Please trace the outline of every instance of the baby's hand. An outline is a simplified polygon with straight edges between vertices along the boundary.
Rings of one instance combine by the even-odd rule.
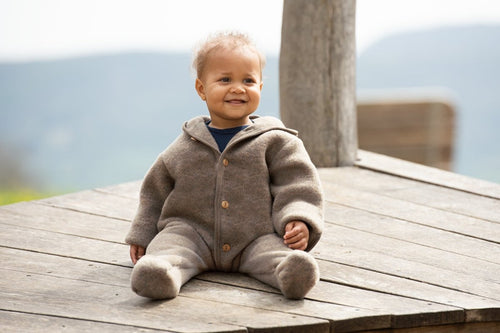
[[[138,245],[132,244],[134,245],[130,245],[130,256],[133,263],[135,265],[140,258],[145,255],[145,248],[139,245]]]
[[[304,250],[307,248],[309,237],[309,231],[307,226],[304,222],[300,221],[292,221],[287,224],[285,228],[284,243],[290,248],[296,250]]]

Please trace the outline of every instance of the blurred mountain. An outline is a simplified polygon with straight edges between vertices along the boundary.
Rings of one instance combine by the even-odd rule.
[[[195,92],[189,54],[152,54],[137,53],[99,56],[44,62],[0,64],[0,142],[22,155],[31,177],[41,181],[41,187],[50,190],[72,190],[107,185],[141,178],[159,153],[180,134],[182,124],[188,119],[201,114],[207,114],[206,108]],[[269,59],[265,73],[266,81],[259,113],[278,115],[278,70],[277,59]],[[20,157],[12,155],[12,160],[17,161]]]
[[[200,114],[207,114],[206,108],[194,91],[194,79],[190,71],[190,54],[130,53],[28,63],[0,63],[0,143],[10,155],[2,155],[0,175],[9,158],[17,163],[22,159],[23,171],[42,188],[48,190],[76,190],[140,179],[159,153],[177,136],[184,121]],[[357,62],[358,90],[405,88],[436,86],[447,87],[455,93],[458,109],[457,143],[455,153],[455,171],[476,177],[500,182],[500,132],[496,130],[500,120],[500,27],[469,27],[441,29],[404,34],[382,40],[361,54]],[[279,116],[278,58],[269,57],[264,74],[264,85],[261,105],[257,114]]]

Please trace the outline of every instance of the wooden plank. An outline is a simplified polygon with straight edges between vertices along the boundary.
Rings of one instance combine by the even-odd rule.
[[[409,128],[414,127],[425,128],[433,126],[439,129],[443,128],[443,123],[452,127],[454,120],[454,109],[447,103],[435,100],[434,101],[422,99],[420,100],[401,100],[397,101],[379,100],[378,101],[372,100],[358,100],[357,104],[358,120],[358,125],[362,128],[379,128],[384,129],[405,127]],[[430,121],[436,119],[435,115],[437,112],[443,116],[438,118],[441,121],[437,123]]]
[[[142,180],[128,182],[109,186],[97,188],[96,187],[95,191],[118,195],[119,196],[123,196],[137,200],[139,200],[139,196],[140,188],[142,184]]]
[[[451,106],[441,101],[422,100],[418,101],[384,101],[358,102],[357,110],[358,118],[359,146],[364,149],[435,167],[450,167],[454,140],[454,111]]]
[[[424,164],[434,168],[437,168],[445,170],[452,170],[452,151],[450,147],[442,146],[435,146],[429,147],[421,145],[408,145],[378,146],[372,146],[368,144],[363,147],[363,148],[374,153],[390,156],[393,156],[408,162],[406,163]]]
[[[129,283],[130,268],[98,263],[90,263],[72,258],[64,258],[12,249],[2,248],[0,252],[0,258],[5,268],[13,269],[19,271],[72,279],[76,278],[101,284],[116,285],[128,287]],[[344,327],[361,327],[363,322],[368,322],[371,328],[378,327],[389,327],[390,317],[371,310],[350,307],[323,302],[312,303],[309,301],[297,309],[296,302],[285,300],[278,291],[254,281],[267,289],[265,294],[259,293],[250,295],[246,295],[239,290],[233,290],[233,287],[222,286],[218,288],[225,289],[228,296],[224,297],[220,295],[213,301],[222,300],[226,303],[234,303],[239,296],[238,303],[245,301],[251,296],[252,301],[246,305],[257,306],[256,300],[268,304],[262,308],[272,309],[275,302],[274,310],[282,312],[286,311],[297,315],[299,309],[302,315],[307,314],[318,317],[321,313],[329,320],[343,322]],[[207,293],[216,288],[212,285],[203,287]],[[357,319],[364,315],[364,319]],[[181,292],[184,296],[184,288]],[[269,294],[270,289],[273,294]]]
[[[357,288],[347,288],[338,284],[330,283],[320,282],[317,288],[311,290],[309,297],[316,300],[327,301],[333,298],[344,304],[352,306],[367,307],[372,310],[380,311],[380,313],[391,314],[391,328],[419,326],[433,324],[456,323],[464,321],[465,317],[463,309],[431,302],[426,302],[394,295],[378,293]]]
[[[126,232],[124,229],[124,234]]]
[[[182,295],[199,299],[228,303],[243,306],[254,306],[264,310],[276,311],[298,315],[315,317],[328,320],[335,325],[337,331],[352,331],[356,329],[371,327],[385,328],[390,327],[391,317],[377,309],[370,309],[368,305],[360,307],[346,305],[340,300],[332,298],[318,301],[316,297],[308,295],[307,299],[298,302],[285,299],[277,290],[264,294],[260,290],[261,286],[265,289],[270,288],[260,283],[259,289],[248,289],[246,283],[250,278],[241,275],[218,273],[209,273],[213,278],[207,278],[204,274],[186,284],[182,289]],[[230,279],[217,279],[212,276],[224,276]],[[255,280],[249,283],[255,285]],[[221,283],[221,280],[229,283]]]
[[[382,293],[378,293],[357,288],[351,288],[341,285],[328,282],[322,281],[308,294],[307,299],[323,302],[331,302],[361,309],[368,309],[380,314],[389,314],[391,317],[391,327],[406,327],[410,322],[419,321],[422,326],[431,323],[456,323],[465,321],[463,309],[431,302],[418,300],[392,295]],[[239,276],[229,279],[227,275],[219,274],[204,274],[200,278],[248,288],[255,288],[253,282],[243,276]],[[334,321],[335,331],[349,331],[367,329],[361,325],[353,326],[353,321],[345,321],[340,320]],[[367,319],[372,321],[378,317],[368,317]]]
[[[490,321],[500,318],[500,301],[490,299],[473,295],[463,292],[425,283],[365,269],[325,260],[319,260],[321,280],[359,288],[367,290],[371,290],[392,295],[397,295],[415,299],[453,306],[463,308],[467,319],[476,318],[476,321]]]
[[[472,216],[495,222],[500,221],[500,214],[498,211],[500,204],[499,200],[452,189],[440,186],[398,177],[365,169],[353,168],[349,170],[345,169],[329,173],[327,177],[329,181],[337,182],[354,187],[361,190],[376,193],[395,198],[454,212],[465,215]],[[352,177],[348,182],[340,180],[348,174]],[[357,177],[361,177],[362,181]]]
[[[330,241],[329,237],[321,240],[315,248],[314,253],[317,258],[378,272],[442,287],[460,291],[491,299],[499,300],[497,295],[500,295],[500,285],[493,283],[488,283],[479,279],[474,276],[473,271],[469,274],[462,273],[440,267],[393,256],[390,252],[387,253],[372,251],[370,249],[362,248],[356,244]]]
[[[182,328],[186,331],[215,331],[219,329],[223,331],[246,331],[240,327],[206,320],[201,322],[191,323],[192,318],[197,318],[194,312],[188,317],[183,308],[175,314],[168,308],[164,309],[164,315],[147,306],[146,302],[134,297],[131,293],[130,288],[90,283],[76,279],[64,279],[32,273],[28,274],[11,270],[9,271],[1,270],[2,277],[7,275],[10,279],[2,279],[0,295],[2,302],[0,306],[2,310],[36,313],[47,316],[55,316],[106,323],[119,324],[147,328],[163,329]],[[163,318],[169,318],[166,322]]]
[[[363,168],[397,176],[429,183],[455,189],[462,191],[493,198],[500,199],[500,184],[469,177],[452,172],[448,172],[434,168],[374,153],[364,150],[358,150],[358,158],[356,165]]]
[[[328,224],[325,236],[313,253],[320,259],[322,270],[322,281],[299,307],[278,300],[284,300],[276,290],[257,283],[230,288],[236,278],[232,275],[224,274],[211,281],[203,276],[189,283],[181,292],[181,298],[233,305],[239,308],[258,307],[271,313],[283,313],[293,316],[318,316],[326,320],[319,322],[296,322],[299,329],[313,328],[321,330],[332,325],[336,331],[373,328],[398,328],[416,325],[432,325],[470,321],[498,320],[499,305],[492,295],[500,294],[498,283],[492,284],[473,278],[475,273],[465,274],[466,262],[472,267],[483,261],[486,266],[479,268],[480,276],[488,276],[488,268],[494,267],[495,253],[488,259],[481,258],[488,249],[480,244],[496,244],[428,227],[397,218],[400,211],[393,211],[395,218],[346,207],[343,203],[327,205],[327,216],[333,224]],[[128,186],[127,195],[112,192],[120,189],[98,190],[82,195],[78,210],[92,212],[95,201],[110,200],[96,211],[101,216],[105,206],[115,207],[114,218],[93,216],[86,229],[85,214],[72,211],[75,207],[73,201],[66,209],[64,199],[55,207],[37,204],[14,205],[0,208],[0,220],[3,224],[0,243],[11,248],[0,249],[0,260],[17,269],[7,269],[9,278],[18,274],[26,274],[31,268],[18,269],[15,248],[50,253],[55,255],[21,251],[38,256],[39,265],[34,265],[30,274],[38,279],[75,280],[75,270],[83,273],[76,276],[79,283],[96,284],[113,288],[122,287],[129,291],[128,280],[131,265],[126,244],[120,244],[120,234],[129,228],[123,216],[116,220],[119,206],[133,200],[137,190],[137,183]],[[401,210],[410,205],[423,221],[430,216],[422,213],[432,211],[441,219],[451,216],[459,216],[469,221],[478,219],[392,198],[369,193],[373,205],[380,205],[381,199],[400,204],[397,208]],[[351,273],[356,274],[361,270],[378,276],[367,283],[349,283],[338,281],[333,268],[325,263],[357,269],[342,273],[344,278]],[[235,326],[265,331],[275,329],[259,322],[250,324],[250,318],[245,318]],[[410,291],[410,286],[404,283],[391,290],[390,282],[382,283],[384,276],[409,283],[411,287],[426,286],[423,291]],[[97,229],[108,223],[122,229],[111,235],[99,236]],[[327,180],[328,196],[339,194],[331,189],[346,189]],[[467,256],[467,247],[477,247],[463,260],[459,258],[457,268],[448,267],[454,259]],[[417,253],[423,248],[430,249],[430,260],[423,262],[424,253]],[[450,243],[463,241],[467,246],[463,249],[454,249]],[[427,299],[430,292],[445,290],[437,299]],[[56,266],[68,266],[62,278]],[[225,324],[235,324],[227,316],[218,322]],[[354,198],[348,202],[352,206],[358,190],[349,192]],[[421,228],[431,230],[427,240]],[[75,266],[73,257],[85,259]],[[36,256],[22,264],[33,265]],[[54,265],[47,265],[47,258],[54,258]],[[364,244],[373,239],[374,246],[369,247]],[[444,258],[435,258],[438,254],[445,253]],[[230,282],[221,281],[221,276],[228,278]],[[378,283],[383,285],[379,289],[372,287]],[[474,294],[467,300],[467,291]],[[113,228],[106,225],[104,233]],[[74,220],[75,226],[65,225]],[[496,224],[479,219],[481,223]],[[445,244],[433,244],[440,240]],[[331,269],[324,272],[325,265]],[[378,232],[385,227],[387,232]],[[441,268],[442,260],[447,264]],[[452,300],[446,302],[446,295]],[[12,251],[5,254],[1,251]],[[90,298],[87,305],[93,302]]]
[[[333,287],[331,286],[321,286],[322,291],[320,300],[323,302],[327,302],[331,299],[335,299],[336,302],[339,302],[339,295],[343,295],[343,297],[349,297],[345,299],[342,298],[341,301],[358,302],[358,305],[364,305],[364,307],[371,305],[366,303],[366,299],[374,299],[372,306],[381,303],[388,307],[397,306],[395,307],[404,309],[398,312],[404,312],[405,318],[412,309],[409,305],[415,307],[415,303],[419,303],[411,300],[401,299],[401,300],[397,297],[393,296],[384,301],[380,299],[380,295],[373,295],[369,298],[366,292],[362,291],[363,295],[352,295],[355,291],[346,292],[349,288],[338,286]],[[417,315],[422,318],[433,317],[432,321],[441,320],[442,312],[432,313],[432,311],[429,313],[430,308],[426,302],[422,302],[422,304],[416,304],[419,306],[425,306],[426,313]],[[457,316],[463,316],[463,312],[459,311],[455,312],[455,321],[463,319]],[[378,311],[383,311],[386,309],[381,308],[377,308]],[[62,237],[71,237],[67,235],[58,235]],[[103,276],[109,276],[109,274],[99,274]],[[86,276],[84,280],[88,280],[88,276]],[[442,308],[437,305],[438,310]],[[347,325],[346,320],[343,325]],[[13,263],[20,262],[16,260]],[[46,238],[45,234],[42,238]],[[69,265],[69,267],[73,267],[73,265]],[[373,317],[369,319],[373,321]],[[317,297],[312,299],[317,299]],[[447,320],[452,320],[448,318]]]
[[[337,292],[334,294],[343,294],[343,292]],[[62,235],[65,236],[67,237],[67,235]],[[333,297],[333,296],[334,295],[330,296]],[[390,304],[390,303],[391,302],[387,303]],[[17,261],[16,260],[16,262],[17,262]],[[71,265],[70,266],[71,268]]]
[[[324,231],[328,236],[324,243],[329,244],[333,243],[340,244],[348,248],[355,248],[388,255],[392,257],[426,265],[462,274],[491,285],[498,284],[497,287],[500,288],[500,265],[487,262],[428,247],[423,246],[365,232],[351,229],[345,227],[327,224]]]
[[[58,255],[67,256],[102,262],[108,262],[127,266],[131,265],[128,255],[128,247],[124,245],[65,235],[28,229],[14,226],[4,226],[1,241],[1,245],[17,248],[23,248],[33,251],[50,253]],[[427,266],[430,272],[435,268]],[[84,252],[78,248],[86,248]],[[53,244],[59,244],[55,248]],[[411,266],[415,263],[409,263]]]
[[[443,129],[440,131],[441,135],[437,136],[432,142],[428,142],[430,135],[437,129],[429,128],[416,128],[412,126],[408,127],[402,127],[386,128],[375,128],[371,127],[363,128],[359,128],[359,133],[360,147],[365,150],[372,151],[367,148],[374,147],[372,148],[385,147],[390,150],[394,147],[422,147],[426,149],[430,149],[439,147],[451,150],[450,134],[452,134],[451,129]]]
[[[180,296],[168,301],[154,302],[136,296],[129,288],[97,284],[78,280],[64,279],[9,271],[10,280],[0,279],[0,295],[3,301],[0,307],[4,310],[32,313],[37,313],[48,316],[56,316],[148,328],[172,330],[178,332],[245,332],[247,328],[256,332],[282,331],[311,332],[329,332],[329,322],[319,319],[268,311],[250,307],[240,307],[233,304],[207,301]],[[12,278],[17,283],[12,283]]]
[[[487,332],[491,333],[500,332],[500,322],[489,322],[487,323],[471,323],[451,325],[446,325],[423,327],[419,327],[402,329],[380,330],[372,330],[362,331],[365,333],[458,333],[483,333]]]
[[[302,301],[298,307],[297,302],[284,299],[277,290],[248,277],[246,279],[252,283],[250,289],[246,289],[238,288],[238,284],[227,282],[238,279],[238,274],[218,274],[227,277],[219,281],[203,278],[190,281],[181,291],[181,295],[193,298],[198,298],[246,306],[257,307],[268,310],[318,317],[334,321],[342,322],[345,327],[383,328],[390,327],[390,316],[381,314],[375,311],[340,305],[329,302],[316,302],[309,300]],[[62,278],[72,279],[76,278],[87,282],[128,287],[129,283],[130,268],[108,265],[97,263],[89,264],[88,262],[72,258],[64,258],[12,249],[2,249],[0,253],[0,259],[7,269],[28,273],[35,273]],[[242,287],[248,288],[248,284]],[[211,281],[208,285],[206,281]]]
[[[397,199],[467,216],[473,217],[496,223],[500,223],[500,200],[494,199],[439,186],[393,176],[372,171],[353,167],[353,168],[324,169],[320,171],[323,183],[332,183],[354,188],[363,192],[375,193],[384,197]]]
[[[130,279],[131,267],[115,265],[110,262],[106,263],[92,262],[81,258],[65,257],[47,253],[34,252],[23,250],[0,247],[0,259],[5,269],[32,274],[37,274],[44,275],[56,278],[70,279],[74,279],[101,284],[113,285],[125,287],[130,287]]]
[[[448,231],[470,237],[477,238],[498,244],[498,224],[471,217],[409,202],[384,196],[374,193],[360,191],[349,186],[344,186],[331,182],[324,181],[323,184],[326,196],[326,200],[335,204],[339,204],[377,214],[403,220],[417,224],[431,227],[436,229]]]
[[[458,251],[450,252],[441,249],[437,246],[422,245],[409,241],[397,239],[382,234],[378,235],[367,231],[359,230],[330,223],[327,223],[324,231],[328,236],[324,241],[329,243],[334,242],[347,246],[370,250],[370,251],[383,253],[391,256],[442,268],[448,269],[459,273],[470,274],[471,272],[470,267],[477,267],[473,273],[478,278],[482,278],[486,281],[490,281],[496,283],[500,283],[500,264],[496,262],[484,260],[462,255]],[[496,250],[497,245],[491,244],[492,251]]]
[[[113,242],[123,243],[126,234],[130,226],[130,222],[119,219],[108,218],[98,215],[93,215],[57,207],[43,205],[30,202],[23,202],[15,204],[0,207],[0,222],[6,224],[15,225],[40,230],[50,231],[72,235],[103,240]]]
[[[500,247],[495,244],[482,240],[464,235],[392,217],[378,214],[330,202],[327,202],[325,209],[325,218],[327,222],[352,229],[368,232],[379,236],[388,237],[398,240],[437,249],[491,263],[500,264]]]
[[[340,265],[332,266],[332,262],[320,260],[322,282],[308,294],[307,299],[329,302],[373,310],[394,314],[409,319],[405,314],[411,313],[416,308],[420,309],[427,308],[429,302],[452,306],[466,310],[465,315],[468,320],[483,321],[500,319],[500,301],[494,300],[436,286],[360,269],[344,266],[348,268],[348,272],[344,269],[339,269]],[[209,273],[201,275],[199,279],[252,289],[273,291],[274,290],[248,277]],[[344,280],[335,277],[343,271]],[[368,290],[382,292],[383,294],[366,292]],[[460,314],[454,313],[460,320],[464,317]],[[357,283],[352,281],[364,275]],[[370,277],[371,283],[366,282],[366,276]],[[352,322],[349,322],[349,329],[353,329]],[[342,286],[354,286],[355,288],[346,288]],[[418,314],[425,317],[430,314]],[[329,282],[335,282],[335,284],[324,284]],[[360,271],[365,271],[361,275]],[[420,303],[415,301],[425,301]]]
[[[166,332],[172,332],[172,331],[148,329],[117,324],[112,324],[58,317],[9,311],[4,311],[0,310],[0,326],[3,332],[16,333],[37,333],[58,332],[62,331],[67,332],[109,332],[126,333],[141,332],[145,333]]]
[[[354,327],[361,328],[361,322],[373,325],[375,320],[383,319],[376,316],[366,316],[366,312],[361,309],[353,309],[349,311],[338,309],[331,305],[327,307],[326,302],[332,301],[343,302],[346,294],[345,290],[335,290],[331,296],[325,296],[322,291],[325,305],[311,304],[302,304],[297,308],[294,302],[287,304],[280,295],[274,295],[275,300],[269,299],[269,295],[255,294],[247,295],[248,291],[243,291],[232,288],[228,290],[227,286],[200,285],[195,282],[189,284],[182,290],[181,294],[194,297],[192,293],[184,293],[192,288],[203,294],[205,290],[208,295],[197,295],[205,300],[211,298],[228,303],[234,303],[237,298],[237,303],[250,303],[250,305],[262,307],[267,309],[274,308],[275,310],[293,312],[299,311],[303,315],[309,311],[317,316],[326,312],[326,316],[331,313],[330,317],[335,316],[338,332],[341,327],[350,332]],[[4,249],[10,253],[0,252],[2,262],[7,268],[25,272],[36,273],[47,275],[54,275],[58,277],[75,278],[96,282],[100,284],[119,285],[128,286],[128,275],[125,268],[110,265],[96,264],[90,265],[86,262],[73,259],[48,256],[43,257],[42,254],[9,249]],[[360,319],[338,319],[347,314],[353,316],[353,310],[359,311],[354,314],[358,316],[365,315]],[[219,274],[219,278],[224,276],[225,282],[234,283],[235,275]],[[374,297],[362,297],[358,295],[350,299],[358,300],[363,306],[367,307],[365,300]],[[386,305],[402,305],[399,303],[395,304],[388,300],[380,299],[376,301]],[[247,277],[246,279],[255,282],[249,287],[253,288],[260,283]],[[277,290],[267,287],[272,292]],[[212,290],[219,290],[214,295]],[[123,271],[121,274],[114,271]],[[320,290],[325,289],[321,285]]]
[[[95,215],[97,215],[129,221],[132,219],[136,212],[138,204],[138,200],[124,196],[119,196],[114,194],[106,193],[100,191],[88,190],[49,198],[36,201],[38,203],[56,207],[71,209],[76,211],[89,213]]]
[[[366,329],[367,325],[374,325],[373,321],[384,319],[376,316],[363,316],[363,310],[369,310],[376,313],[390,315],[393,326],[396,317],[415,318],[419,318],[423,323],[427,321],[444,322],[462,322],[464,318],[463,310],[455,307],[442,305],[391,295],[373,292],[357,288],[352,288],[329,282],[322,281],[308,294],[307,299],[327,303],[333,302],[351,307],[355,307],[360,311],[358,319],[354,322],[353,320],[337,320],[333,322],[336,331],[354,331]],[[247,277],[240,275],[230,277],[226,274],[207,273],[200,276],[198,279],[218,282],[246,288],[255,288],[255,281]],[[367,320],[366,325],[361,325],[361,319]],[[399,322],[396,327],[401,327],[405,325],[403,322]],[[198,297],[214,297],[201,295]],[[302,312],[303,308],[299,310]]]
[[[14,250],[10,250],[26,260],[8,260],[4,267],[10,276],[23,273],[26,277],[42,279],[51,278],[58,281],[58,286],[63,289],[69,284],[73,284],[75,280],[79,283],[89,284],[83,289],[71,289],[74,294],[82,293],[87,297],[101,297],[99,293],[91,292],[95,289],[100,290],[100,286],[118,290],[117,287],[125,288],[128,294],[129,288],[128,277],[130,273],[130,268],[126,274],[126,281],[123,276],[117,280],[113,279],[118,275],[115,271],[123,271],[123,269],[112,265],[88,265],[84,262],[75,259],[46,256],[42,259],[40,254],[28,253]],[[289,325],[292,324],[299,331],[310,329],[321,331],[328,331],[329,327],[328,321],[323,321],[305,317],[295,310],[294,320],[290,321],[291,315],[284,315],[281,310],[275,314],[271,311],[261,311],[265,318],[251,320],[246,314],[238,313],[238,311],[248,311],[246,307],[241,308],[237,305],[246,305],[236,299],[245,294],[240,290],[220,285],[219,289],[224,291],[218,299],[214,299],[214,303],[234,304],[233,315],[238,317],[237,321],[242,320],[249,321],[248,326],[259,330],[274,329],[281,327],[290,329]],[[339,312],[350,313],[350,317],[360,315],[353,309],[332,305],[328,307],[326,304],[317,304],[316,309],[323,307],[324,314]],[[214,288],[214,283],[207,287],[206,282],[193,281],[188,284],[191,288],[206,289],[204,293],[211,293]],[[191,293],[186,294],[183,287],[180,297],[185,302],[190,302],[196,300],[203,304],[202,299],[209,299],[196,297]],[[297,308],[297,301],[284,300],[282,296],[274,295],[281,300],[276,303],[284,302],[289,309]],[[254,300],[265,300],[269,294],[254,292]],[[186,308],[178,311],[175,305],[168,308],[180,316],[186,315]],[[207,306],[204,310],[200,308],[202,317],[214,311],[213,306]],[[42,271],[37,271],[40,265],[35,263],[35,267],[29,265],[36,259],[44,262]],[[137,300],[145,300],[130,291],[129,298]],[[73,263],[60,272],[56,269],[67,262]],[[250,308],[258,307],[256,302],[250,303]],[[197,283],[206,284],[201,287],[196,287]],[[182,328],[182,325],[169,328],[174,329]],[[193,319],[199,314],[191,313]],[[266,301],[273,303],[270,299]],[[205,322],[210,322],[205,318]],[[120,293],[124,293],[123,289]]]
[[[21,227],[0,223],[0,227],[2,231],[0,234],[0,246],[12,248],[52,254],[65,257],[81,258],[88,261],[110,263],[125,266],[131,266],[128,245],[69,235]]]
[[[84,261],[76,265],[73,259],[69,258],[60,258],[53,256],[47,256],[42,260],[35,255],[37,254],[31,254],[20,257],[19,250],[9,249],[1,249],[0,254],[9,251],[10,255],[1,255],[3,264],[7,267],[21,263],[28,266],[31,272],[38,272],[42,274],[49,275],[57,274],[57,276],[61,276],[61,269],[57,267],[62,267],[64,272],[63,277],[68,278],[75,277],[74,272],[85,272],[82,279],[86,281],[95,281],[96,277],[100,277],[96,282],[101,284],[110,283],[114,285],[128,286],[129,282],[130,268],[94,263],[90,264]],[[326,315],[331,312],[331,320],[340,320],[344,322],[345,327],[349,322],[363,314],[370,313],[371,317],[363,319],[371,323],[372,327],[386,327],[390,321],[389,317],[383,317],[379,313],[335,305],[328,306],[321,304],[322,305],[307,306],[314,309],[325,308],[322,312]],[[57,234],[50,236],[48,232],[39,236],[51,243],[56,241],[60,244],[75,244],[71,236]],[[66,245],[56,249],[52,249],[42,246],[35,246],[40,243],[31,239],[30,243],[33,244],[30,250],[39,251],[49,251],[57,255],[66,252]],[[113,256],[107,249],[103,248],[102,244],[94,240],[94,244],[85,245],[85,248],[94,248],[102,251],[108,257],[107,262],[111,263],[115,261]],[[362,320],[356,320],[356,327],[360,327]],[[82,253],[81,257],[86,260],[90,259],[87,255]],[[378,325],[373,317],[381,316]],[[274,296],[280,299],[279,304],[284,301],[281,295]],[[113,277],[113,282],[103,280],[109,277]],[[36,259],[29,260],[25,257],[36,256]],[[101,262],[105,262],[104,258],[96,258]],[[61,239],[70,237],[70,241],[65,241]],[[6,233],[4,236],[11,238],[10,233]],[[69,253],[72,258],[77,254]],[[264,295],[259,295],[258,299],[262,299]],[[231,303],[230,298],[225,303]],[[71,262],[65,263],[63,259]],[[117,272],[122,272],[120,276]],[[18,244],[9,244],[15,246]],[[56,259],[56,263],[52,262]]]

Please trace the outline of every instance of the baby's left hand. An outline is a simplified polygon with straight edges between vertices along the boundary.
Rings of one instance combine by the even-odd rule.
[[[287,224],[285,228],[284,243],[290,248],[296,250],[304,250],[307,248],[309,236],[309,231],[307,226],[304,222],[300,221],[292,221]]]

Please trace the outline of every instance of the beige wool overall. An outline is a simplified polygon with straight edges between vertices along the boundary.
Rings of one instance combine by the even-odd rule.
[[[146,248],[146,255],[138,261],[132,275],[132,287],[140,295],[155,298],[175,297],[181,285],[197,274],[208,271],[243,272],[279,289],[289,298],[302,298],[305,291],[294,292],[295,287],[287,284],[315,283],[319,277],[317,264],[309,253],[288,248],[283,242],[286,223],[297,220],[306,222],[310,235],[307,251],[313,248],[321,236],[323,225],[323,199],[318,174],[296,132],[284,127],[280,120],[272,117],[251,117],[253,124],[236,134],[222,153],[206,126],[209,119],[201,116],[184,123],[182,134],[160,155],[148,172],[142,184],[139,208],[126,239],[126,243],[139,245]],[[165,270],[173,270],[177,285],[174,291],[161,291],[163,281],[147,273],[157,268],[146,268],[150,264],[154,266],[163,265]],[[140,293],[145,287],[150,291]]]

